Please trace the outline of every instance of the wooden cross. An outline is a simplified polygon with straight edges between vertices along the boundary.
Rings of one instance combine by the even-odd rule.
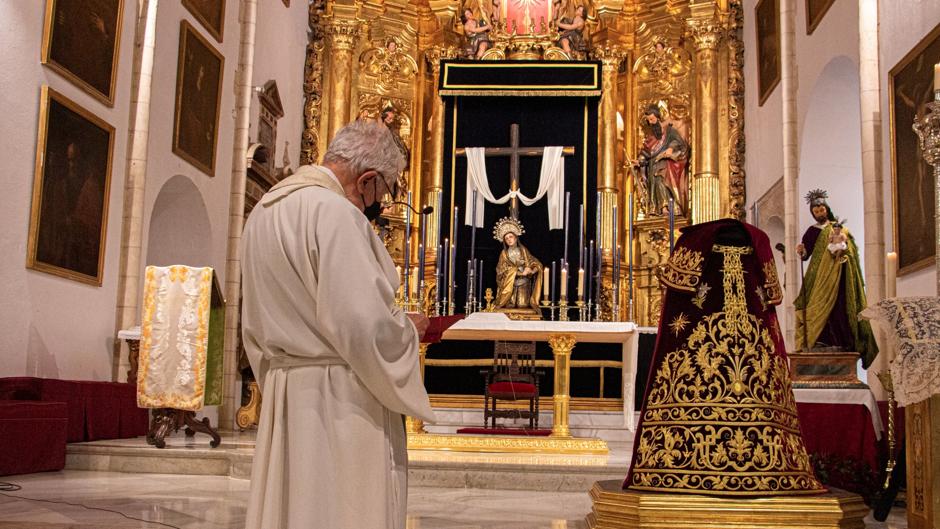
[[[519,147],[519,124],[513,123],[510,130],[510,147],[489,147],[484,149],[484,157],[510,157],[510,187],[512,191],[518,191],[520,179],[520,156],[542,156],[546,147]],[[510,214],[513,219],[518,219],[519,207],[519,199],[513,195],[510,202]],[[569,156],[575,154],[575,146],[565,146],[562,151],[562,156]],[[455,152],[456,156],[466,157],[466,148],[459,148]]]

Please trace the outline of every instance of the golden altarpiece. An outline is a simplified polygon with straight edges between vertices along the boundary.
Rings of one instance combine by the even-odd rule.
[[[742,9],[739,0],[529,0],[512,2],[496,0],[404,0],[366,1],[316,0],[310,5],[310,40],[306,60],[305,125],[300,164],[317,162],[334,133],[348,121],[358,118],[382,119],[390,110],[393,116],[388,122],[406,147],[409,161],[402,183],[403,192],[412,191],[415,205],[435,205],[444,186],[444,105],[438,91],[441,59],[476,59],[462,16],[468,10],[479,22],[491,21],[482,61],[523,60],[544,61],[595,60],[603,64],[599,107],[597,190],[601,197],[601,232],[598,237],[605,260],[604,298],[610,300],[611,266],[607,266],[613,241],[625,248],[633,244],[635,282],[633,293],[622,292],[620,315],[641,325],[657,325],[661,293],[655,273],[669,253],[669,217],[651,202],[636,163],[647,135],[644,113],[656,106],[663,121],[674,128],[688,144],[687,168],[680,194],[686,203],[675,205],[674,228],[724,217],[744,218],[743,60]],[[390,215],[390,229],[385,231],[386,242],[397,264],[403,264],[405,208],[398,206]],[[428,223],[426,268],[435,267],[440,216],[453,213],[453,204],[434,211]],[[569,46],[567,54],[559,40],[565,33],[556,23],[584,13],[579,46]],[[411,265],[418,265],[416,239],[409,242]],[[621,218],[611,223],[615,203]],[[609,300],[601,317],[611,318]],[[627,289],[628,281],[620,281],[622,291]]]
[[[453,201],[441,200],[445,185],[445,105],[440,92],[441,60],[480,59],[482,63],[504,61],[593,61],[600,66],[600,95],[591,102],[597,105],[596,189],[587,190],[599,197],[601,220],[597,236],[602,258],[599,320],[633,321],[642,326],[657,326],[661,295],[657,272],[670,253],[670,229],[725,217],[744,218],[743,57],[743,11],[739,0],[314,0],[309,11],[310,34],[305,69],[304,128],[300,164],[318,163],[334,133],[349,121],[360,118],[383,120],[399,137],[408,160],[399,201],[410,191],[415,208],[444,203],[428,217],[425,263],[426,277],[434,278],[441,222],[454,217]],[[685,200],[670,207],[672,215],[651,200],[645,175],[637,163],[649,134],[646,114],[655,107],[660,119],[680,135],[687,145],[683,178],[670,191]],[[390,223],[381,233],[396,263],[404,268],[406,247],[411,267],[419,265],[417,230],[411,230],[410,244],[404,244],[407,209],[398,205],[385,214]],[[603,399],[572,400],[572,409],[617,409],[618,403]],[[612,248],[616,243],[634,264],[620,266],[621,282],[613,281]],[[483,50],[470,35],[472,24],[489,26]],[[578,17],[584,22],[575,36],[558,25]],[[619,311],[612,310],[613,285],[619,285]],[[443,402],[432,397],[434,405],[457,406],[468,402]],[[425,297],[437,287],[430,278]]]

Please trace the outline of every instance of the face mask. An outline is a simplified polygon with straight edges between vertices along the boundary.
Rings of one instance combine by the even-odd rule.
[[[377,192],[377,184],[374,179],[374,200],[372,204],[364,208],[363,212],[367,219],[371,222],[375,221],[380,217],[382,208]],[[360,193],[363,204],[365,204],[365,200],[364,195]],[[379,178],[380,176],[375,177]]]

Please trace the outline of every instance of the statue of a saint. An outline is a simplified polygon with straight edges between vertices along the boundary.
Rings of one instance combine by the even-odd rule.
[[[796,345],[799,350],[815,350],[854,351],[859,353],[863,362],[863,367],[867,368],[877,353],[877,348],[869,322],[858,318],[858,314],[867,307],[866,298],[857,245],[852,236],[842,224],[837,222],[827,202],[828,193],[817,189],[808,193],[806,197],[816,224],[808,228],[796,250],[801,259],[810,261],[803,279],[802,289],[794,304],[797,312]]]
[[[542,285],[542,265],[518,239],[525,232],[522,224],[517,220],[510,218],[504,218],[497,222],[494,232],[494,238],[503,243],[503,249],[500,254],[497,266],[497,293],[494,308],[498,310],[536,314],[540,317],[539,305]]]
[[[462,18],[463,26],[467,42],[465,50],[468,58],[481,59],[490,46],[490,41],[488,35],[491,28],[486,18],[482,17],[478,19],[474,17],[473,12],[470,8],[465,8]]]
[[[401,193],[407,194],[408,190],[407,179],[406,173],[410,167],[410,150],[404,141],[401,135],[401,123],[399,118],[397,109],[393,106],[389,105],[382,110],[379,119],[392,133],[394,142],[405,159],[405,166],[402,172],[399,176],[399,188]]]
[[[573,17],[565,17],[558,20],[557,25],[560,32],[559,36],[558,45],[570,56],[573,52],[584,52],[587,48],[583,35],[583,31],[585,26],[585,9],[583,5],[579,5],[575,9]]]
[[[647,197],[645,210],[648,215],[665,215],[668,211],[668,201],[671,196],[675,202],[675,215],[683,215],[688,213],[688,170],[689,144],[671,123],[663,121],[662,113],[657,105],[652,105],[645,112],[643,118],[647,133],[636,165],[640,171]]]

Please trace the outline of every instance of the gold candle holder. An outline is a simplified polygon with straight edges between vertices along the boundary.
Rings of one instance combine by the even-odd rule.
[[[562,296],[559,302],[559,321],[569,321],[568,312],[568,303],[566,297]]]

